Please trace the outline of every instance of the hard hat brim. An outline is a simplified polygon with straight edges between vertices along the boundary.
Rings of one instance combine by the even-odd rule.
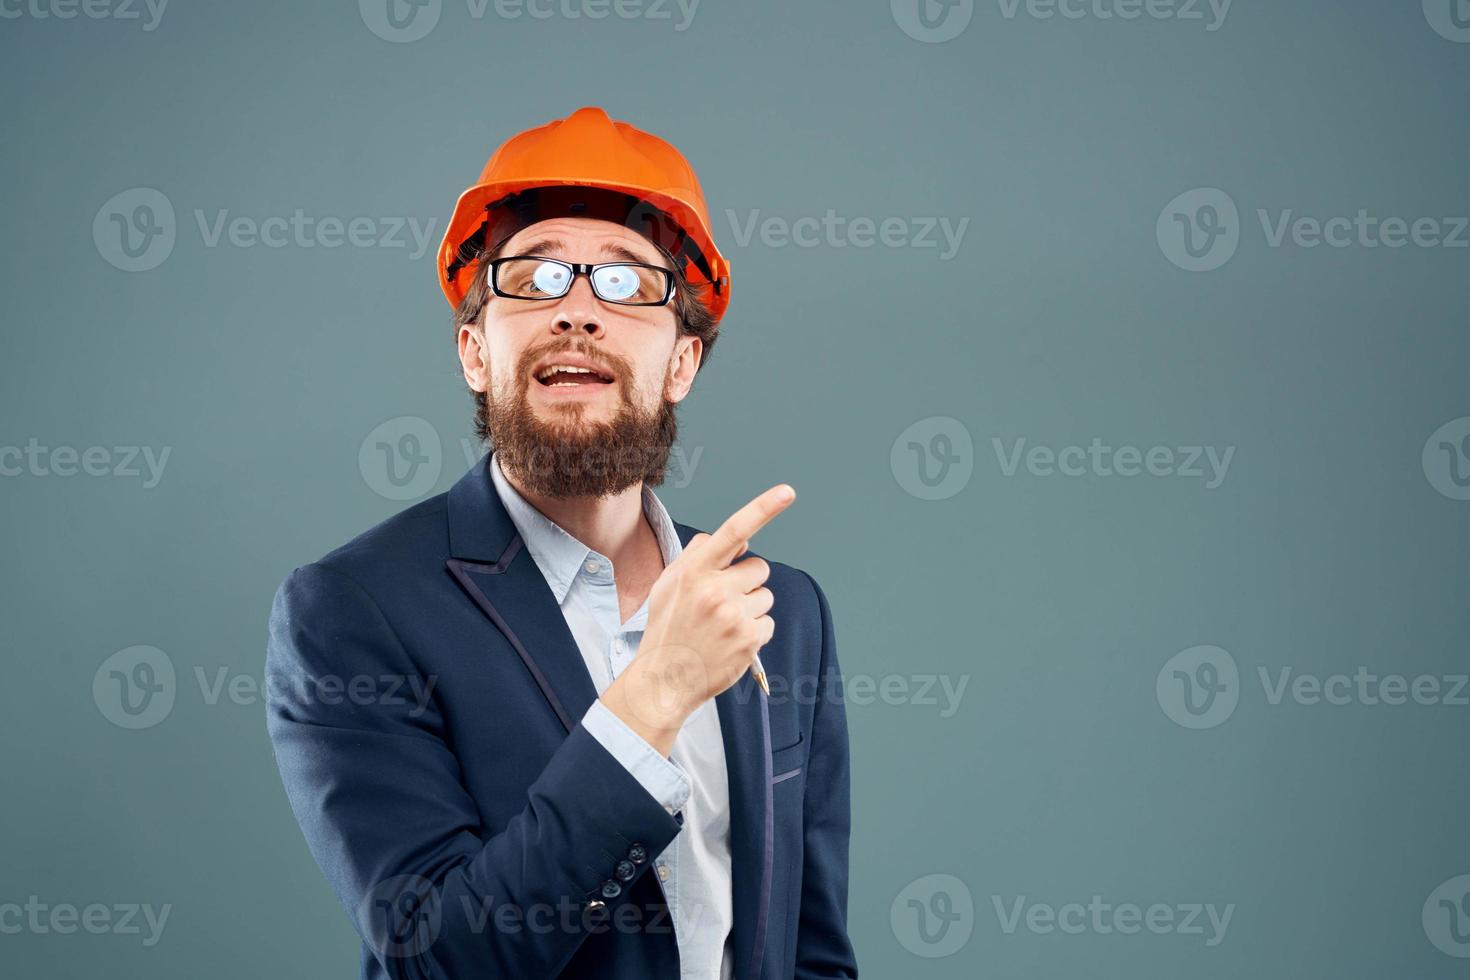
[[[730,292],[730,263],[718,250],[705,217],[687,203],[689,199],[700,199],[697,189],[655,188],[625,182],[573,179],[511,180],[491,181],[474,185],[460,195],[438,251],[438,274],[442,290],[451,306],[458,307],[473,280],[477,263],[473,261],[463,263],[451,273],[462,244],[475,235],[486,221],[488,206],[508,196],[529,190],[560,187],[588,187],[629,195],[662,213],[679,226],[702,254],[709,274],[689,263],[683,271],[691,287],[699,291],[700,297],[717,323],[722,318],[728,305]],[[549,215],[539,215],[538,220],[553,217]],[[483,247],[488,248],[496,243],[486,242]]]

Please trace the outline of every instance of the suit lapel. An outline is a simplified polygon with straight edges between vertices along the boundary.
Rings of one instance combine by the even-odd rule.
[[[598,696],[589,672],[552,591],[526,549],[490,478],[487,455],[451,488],[447,499],[451,557],[447,563],[451,575],[511,645],[569,734]],[[730,797],[733,928],[736,978],[756,980],[760,973],[766,938],[773,865],[773,819],[768,702],[749,673],[716,699],[725,753]],[[685,546],[698,531],[681,524],[674,525]]]
[[[490,478],[487,455],[451,488],[448,500],[451,557],[447,563],[450,572],[472,601],[505,636],[569,734],[597,697],[593,681],[554,595],[533,558],[529,555]]]

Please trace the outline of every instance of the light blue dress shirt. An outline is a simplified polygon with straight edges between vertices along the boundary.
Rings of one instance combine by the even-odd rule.
[[[729,980],[733,972],[733,954],[728,945],[733,922],[728,775],[716,702],[708,700],[691,716],[677,735],[670,757],[666,759],[599,701],[595,701],[581,723],[668,812],[683,814],[683,829],[653,863],[670,910],[680,959],[682,980]],[[506,479],[493,453],[489,464],[494,485],[525,546],[551,588],[600,695],[635,658],[647,623],[648,601],[622,623],[612,561],[577,540],[527,502]],[[666,567],[684,550],[672,520],[652,489],[643,487],[643,512],[659,543]]]

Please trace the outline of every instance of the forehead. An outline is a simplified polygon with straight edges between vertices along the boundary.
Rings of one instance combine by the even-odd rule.
[[[563,217],[544,220],[531,225],[512,236],[502,251],[506,255],[530,252],[575,261],[594,261],[602,259],[632,259],[653,264],[662,264],[662,258],[657,249],[642,235],[621,225],[605,220],[577,217]]]

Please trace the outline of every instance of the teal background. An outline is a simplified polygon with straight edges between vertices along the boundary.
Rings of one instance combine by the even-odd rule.
[[[0,902],[170,904],[163,936],[0,931],[0,974],[19,977],[344,977],[356,974],[357,941],[294,824],[272,760],[259,696],[269,601],[282,576],[399,509],[358,451],[379,424],[422,417],[441,439],[436,493],[463,473],[471,417],[430,255],[400,247],[207,246],[194,214],[432,220],[435,246],[453,201],[504,137],[592,102],[676,143],[697,167],[733,268],[733,302],[713,358],[681,412],[683,450],[700,454],[692,482],[659,491],[677,520],[710,528],[761,488],[787,480],[800,500],[758,538],[757,551],[809,571],[828,593],[847,674],[967,684],[953,714],[911,696],[849,705],[854,784],[850,924],[864,977],[1465,977],[1470,942],[1435,947],[1420,914],[1439,885],[1469,872],[1466,706],[1270,703],[1256,673],[1451,675],[1469,670],[1470,503],[1437,491],[1420,453],[1439,426],[1470,415],[1470,248],[1270,247],[1255,212],[1445,218],[1470,213],[1466,126],[1470,47],[1437,34],[1419,2],[1236,0],[1219,30],[1181,19],[1044,19],[981,2],[961,34],[940,44],[909,37],[886,2],[701,3],[684,31],[672,19],[471,16],[464,0],[445,0],[435,29],[411,44],[381,40],[354,4],[170,2],[159,21],[20,16],[0,21],[5,140],[0,177],[6,240],[0,446],[170,448],[163,479],[20,474],[1,476],[4,802],[0,809]],[[1220,487],[1185,478],[1004,474],[991,442],[1084,446],[1096,436],[1111,445],[1236,447]],[[1085,902],[1235,905],[1225,936],[1005,931],[994,904]],[[970,219],[957,256],[932,248],[735,241],[749,218],[823,216]],[[1238,251],[1214,272],[1186,272],[1170,261],[1154,229],[1171,198],[1197,187],[1221,188],[1240,209]],[[1194,731],[1172,721],[1154,687],[1170,657],[1203,643],[1226,649],[1239,667],[1238,705],[1221,725]],[[142,731],[114,725],[91,685],[107,657],[141,643],[164,650],[178,675],[173,711]],[[154,187],[175,208],[175,247],[155,269],[125,273],[93,242],[93,220],[115,194]],[[969,479],[943,500],[922,500],[890,450],[911,424],[951,417],[971,439]],[[947,957],[918,940],[904,889],[931,874],[954,875],[974,904],[969,938]],[[210,704],[194,672],[254,680]]]

